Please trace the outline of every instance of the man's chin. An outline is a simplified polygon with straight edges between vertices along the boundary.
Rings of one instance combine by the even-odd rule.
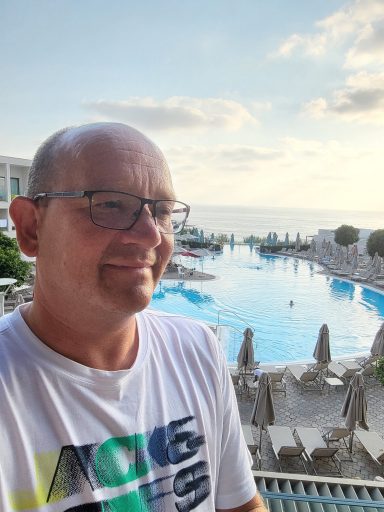
[[[114,311],[115,312],[119,311],[123,314],[135,314],[145,309],[150,303],[154,289],[150,286],[136,286],[129,289],[117,290],[115,289],[103,294],[106,308]]]

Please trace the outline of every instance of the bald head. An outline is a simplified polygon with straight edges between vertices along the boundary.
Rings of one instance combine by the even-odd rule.
[[[98,150],[108,145],[115,151],[130,151],[141,156],[142,168],[161,167],[167,179],[170,179],[169,170],[164,156],[160,150],[152,141],[139,131],[127,125],[119,123],[96,123],[75,127],[65,128],[55,133],[42,143],[38,149],[32,163],[29,174],[27,190],[27,197],[33,198],[40,192],[55,191],[64,178],[68,177],[72,169],[79,168],[75,165],[82,161],[86,164],[91,155],[97,155]]]

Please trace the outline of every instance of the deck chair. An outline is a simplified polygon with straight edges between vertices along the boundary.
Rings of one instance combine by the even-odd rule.
[[[239,374],[235,374],[231,373],[231,378],[233,386],[234,386],[235,392],[241,394],[242,392],[242,385]]]
[[[367,365],[360,370],[361,375],[364,377],[372,378],[373,381],[375,378],[375,366],[371,365]],[[366,383],[368,382],[366,381],[365,381]]]
[[[297,382],[301,385],[303,390],[320,390],[321,392],[322,387],[321,382],[319,378],[320,370],[316,370],[310,369],[305,365],[288,365],[287,367]]]
[[[282,458],[286,458],[299,457],[306,473],[308,473],[304,460],[304,447],[297,445],[290,428],[285,426],[274,426],[268,426],[268,431],[271,441],[273,450],[278,462],[280,470],[283,473],[282,465],[281,467]]]
[[[354,435],[360,442],[371,457],[380,467],[384,468],[384,440],[375,432],[371,432],[358,430],[354,431]]]
[[[297,427],[295,430],[305,450],[306,459],[311,463],[315,475],[318,474],[315,467],[315,463],[316,459],[321,459],[328,458],[332,460],[339,474],[343,477],[341,470],[341,462],[337,455],[339,448],[335,447],[328,447],[320,432],[317,428],[307,427]]]
[[[255,444],[251,428],[251,426],[247,424],[242,424],[242,429],[243,433],[248,449],[253,457],[258,468],[259,469],[261,469],[261,458],[257,444]]]
[[[348,428],[344,427],[323,427],[322,430],[324,432],[322,436],[328,447],[330,446],[330,443],[336,442],[340,442],[342,441],[348,454],[349,460],[353,461],[352,456],[351,458],[349,447],[347,443],[347,439],[350,439],[351,432]]]
[[[333,373],[339,378],[343,380],[349,379],[354,376],[357,372],[361,370],[361,366],[354,361],[333,361],[328,365],[328,369]]]
[[[316,371],[320,371],[325,370],[328,368],[329,363],[325,361],[323,362],[316,362],[312,365],[307,366],[308,370]]]
[[[271,380],[272,386],[272,392],[282,392],[286,397],[286,382],[284,378],[286,367],[283,368],[281,372],[276,366],[269,365],[264,366],[260,368],[269,374]]]
[[[374,364],[379,358],[379,356],[377,355],[373,355],[369,354],[369,355],[361,359],[356,359],[356,361],[361,367],[365,368],[368,366],[373,366],[373,362]]]

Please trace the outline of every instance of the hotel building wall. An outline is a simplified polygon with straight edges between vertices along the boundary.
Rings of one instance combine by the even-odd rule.
[[[0,231],[5,234],[14,238],[15,234],[14,226],[9,215],[9,206],[13,197],[17,195],[23,195],[26,191],[28,171],[32,161],[26,159],[3,156],[0,155]]]

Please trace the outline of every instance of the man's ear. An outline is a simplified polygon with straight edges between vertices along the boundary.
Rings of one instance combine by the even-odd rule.
[[[37,226],[38,222],[38,206],[30,199],[25,197],[19,196],[12,200],[9,210],[10,215],[15,225],[18,244],[22,252],[26,255],[32,257],[37,255],[38,247]]]

